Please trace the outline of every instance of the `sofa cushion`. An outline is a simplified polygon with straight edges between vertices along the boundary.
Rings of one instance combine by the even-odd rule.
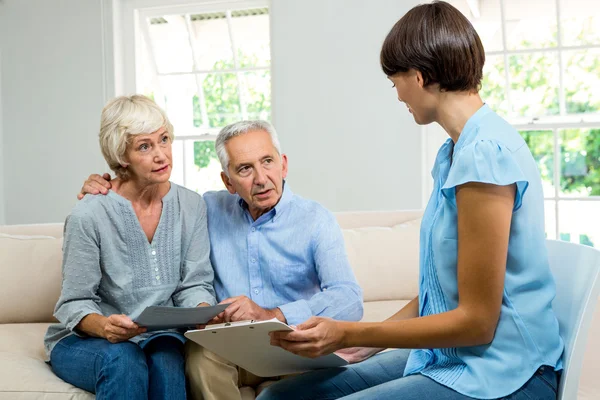
[[[52,316],[54,307],[60,294],[61,286],[62,238],[55,238],[47,236],[25,236],[4,234],[0,233],[0,267],[2,274],[0,281],[0,323],[41,322],[55,321]]]
[[[30,324],[0,324],[0,377],[0,399],[71,399],[75,400],[94,399],[94,395],[77,388],[63,381],[54,374],[48,364],[44,363],[45,355],[43,345],[43,338],[49,323],[32,323]]]
[[[418,295],[419,252],[419,242],[420,218],[390,227],[368,227],[353,229],[343,229],[343,234],[350,263],[360,285],[363,289],[365,302],[381,300],[409,300]]]
[[[380,322],[385,320],[393,315],[406,305],[410,300],[389,300],[387,301],[372,301],[364,303],[364,314],[361,322]]]

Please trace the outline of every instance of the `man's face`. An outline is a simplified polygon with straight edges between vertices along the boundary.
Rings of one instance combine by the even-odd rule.
[[[273,144],[269,133],[263,130],[254,130],[228,140],[225,147],[229,157],[228,176],[222,172],[221,176],[229,192],[233,194],[237,193],[247,203],[251,215],[255,220],[263,214],[271,210],[280,200],[283,190],[283,180],[287,175],[287,156],[279,154]]]

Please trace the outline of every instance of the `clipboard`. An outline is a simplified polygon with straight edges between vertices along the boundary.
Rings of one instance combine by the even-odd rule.
[[[296,355],[281,348],[270,344],[270,337],[268,333],[274,331],[293,331],[292,327],[275,319],[263,321],[242,321],[209,326],[201,330],[189,330],[184,334],[187,338],[257,376],[268,377],[292,374],[318,369],[343,366],[349,363],[335,354],[331,354],[316,358],[308,358]]]
[[[148,307],[133,321],[140,326],[146,327],[148,332],[165,329],[194,327],[199,324],[204,324],[225,310],[229,304],[221,304],[221,305],[201,307],[176,307],[154,306]]]

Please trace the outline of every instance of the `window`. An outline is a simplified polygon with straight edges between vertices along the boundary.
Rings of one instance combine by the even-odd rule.
[[[216,155],[214,141],[219,130],[226,125],[240,120],[255,119],[271,120],[269,15],[266,2],[248,1],[237,1],[233,3],[200,4],[188,9],[176,6],[168,9],[139,9],[136,37],[136,50],[139,62],[136,69],[137,91],[154,99],[167,113],[174,126],[176,139],[173,144],[173,181],[201,193],[210,190],[219,190],[224,188],[220,175],[221,168]]]
[[[544,188],[547,237],[600,247],[600,142],[600,9],[594,0],[565,0],[451,0],[450,2],[466,15],[479,33],[486,51],[486,60],[481,95],[483,100],[518,129],[528,145],[539,167]],[[431,153],[431,146],[439,146],[440,134],[428,134],[426,149]]]

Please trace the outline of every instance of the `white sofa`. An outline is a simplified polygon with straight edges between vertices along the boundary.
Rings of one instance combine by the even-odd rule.
[[[40,224],[36,225],[0,226],[0,373],[0,400],[37,399],[94,399],[93,395],[70,385],[55,376],[48,365],[44,363],[43,336],[48,325],[53,321],[52,312],[60,291],[61,269],[62,224]],[[418,252],[420,211],[396,211],[392,212],[360,212],[338,213],[337,218],[342,228],[350,261],[358,280],[364,291],[365,308],[364,321],[379,321],[393,314],[417,294],[418,270]],[[600,307],[593,323],[583,368],[578,398],[583,400],[600,399],[600,365]],[[244,399],[254,399],[254,388],[245,387],[242,391]]]

